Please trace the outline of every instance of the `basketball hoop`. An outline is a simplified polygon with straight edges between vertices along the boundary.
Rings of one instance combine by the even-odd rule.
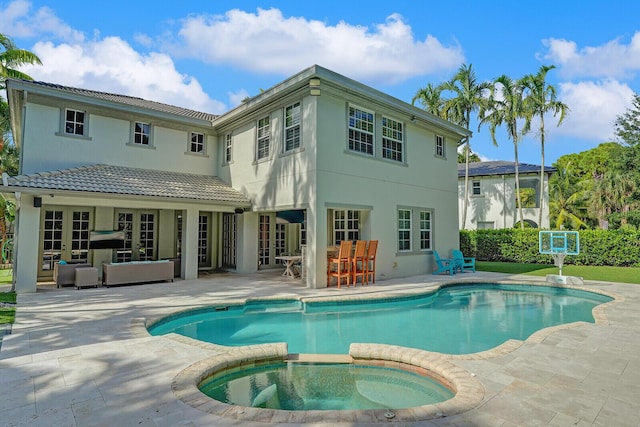
[[[553,257],[554,261],[554,265],[559,268],[559,275],[562,276],[562,269],[564,260],[567,254],[566,252],[555,252],[550,255]]]

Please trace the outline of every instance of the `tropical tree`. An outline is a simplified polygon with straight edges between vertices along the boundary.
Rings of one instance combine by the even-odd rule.
[[[629,146],[640,145],[640,95],[636,92],[633,97],[632,106],[622,115],[618,116],[614,124],[615,134],[621,142]]]
[[[436,86],[429,82],[426,87],[418,90],[412,100],[412,105],[415,105],[418,101],[426,111],[439,117],[443,117],[443,111],[444,101],[442,98],[442,90],[440,86]]]
[[[522,79],[522,83],[525,89],[525,96],[524,105],[526,113],[526,118],[522,133],[526,133],[530,131],[533,118],[539,118],[539,123],[538,134],[540,138],[541,146],[541,158],[538,226],[541,227],[543,214],[545,179],[545,123],[544,118],[545,114],[552,113],[554,118],[559,114],[557,126],[561,124],[569,110],[568,106],[557,99],[556,88],[552,85],[546,83],[546,76],[549,71],[555,68],[553,65],[549,66],[543,65],[536,74],[527,75]]]
[[[480,113],[481,120],[480,125],[487,124],[490,129],[490,133],[494,144],[497,145],[496,134],[496,129],[505,124],[508,138],[512,140],[514,148],[514,154],[516,190],[516,204],[519,214],[520,229],[524,229],[524,222],[520,190],[519,173],[518,145],[521,139],[522,134],[518,130],[518,126],[519,120],[524,119],[526,115],[525,112],[522,80],[515,81],[506,75],[502,75],[495,79],[490,91],[490,95],[487,103],[483,108]]]
[[[465,145],[462,150],[462,152],[459,151],[457,154],[458,156],[458,162],[459,164],[464,163],[468,160],[469,163],[481,162],[482,161],[478,154],[471,152],[469,155],[467,152],[467,146]]]
[[[556,164],[557,171],[550,180],[549,184],[550,200],[549,204],[551,223],[558,229],[573,229],[588,228],[587,223],[582,219],[585,218],[587,209],[585,205],[585,192],[582,185],[574,174],[572,165],[569,161],[564,167]]]
[[[479,82],[473,69],[471,64],[467,65],[463,63],[450,81],[445,82],[440,86],[441,90],[452,93],[454,95],[444,101],[443,114],[446,119],[455,123],[469,130],[471,122],[471,117],[472,113],[480,111],[482,107],[486,102],[486,94],[489,90],[491,86],[488,82]],[[463,151],[465,159],[464,200],[463,204],[462,223],[463,228],[465,227],[467,214],[469,186],[468,187],[469,173],[469,165],[471,152],[470,143],[470,137],[466,137],[463,143],[465,147]]]

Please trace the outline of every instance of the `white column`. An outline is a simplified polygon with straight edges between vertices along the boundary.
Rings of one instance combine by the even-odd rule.
[[[190,208],[183,210],[182,229],[182,243],[181,266],[181,277],[186,280],[193,279],[197,279],[198,275],[198,234],[199,210],[195,208]]]
[[[258,271],[258,223],[259,213],[245,212],[242,214],[237,215],[237,231],[236,272],[245,274],[252,273]]]
[[[23,293],[36,292],[37,286],[38,263],[39,261],[38,257],[40,240],[39,236],[40,222],[40,208],[33,207],[34,196],[16,193],[16,215],[14,245],[14,265],[13,278],[15,285],[16,293]]]
[[[306,286],[309,288],[321,288],[326,287],[327,273],[327,232],[326,228],[327,220],[327,210],[324,206],[320,208],[316,206],[315,208],[308,207],[306,214],[307,228],[307,273]]]

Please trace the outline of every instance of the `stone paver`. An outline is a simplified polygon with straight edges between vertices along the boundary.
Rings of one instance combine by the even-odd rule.
[[[278,275],[266,273],[246,276],[215,274],[195,280],[122,287],[77,290],[73,288],[57,289],[47,285],[39,286],[38,293],[19,295],[17,316],[10,335],[4,336],[0,350],[0,426],[217,426],[318,425],[372,426],[379,425],[453,426],[640,426],[640,285],[587,282],[584,287],[620,296],[619,301],[607,304],[597,312],[597,324],[583,323],[541,331],[525,342],[512,341],[494,350],[473,355],[443,357],[447,370],[458,375],[469,371],[481,386],[482,396],[472,409],[456,414],[444,403],[442,412],[456,415],[415,422],[391,423],[379,414],[338,411],[289,413],[282,411],[266,414],[251,411],[251,422],[236,408],[218,416],[215,404],[202,400],[200,409],[185,404],[171,389],[175,379],[187,368],[205,359],[227,356],[225,348],[200,344],[191,340],[149,336],[140,325],[174,312],[199,306],[238,303],[249,297],[316,297],[323,299],[417,292],[451,281],[451,277],[427,275],[398,280],[386,280],[367,287],[350,288],[306,289],[297,281],[282,280]],[[542,279],[479,272],[452,277],[455,281],[540,283]],[[390,357],[420,360],[423,364],[438,363],[418,352],[376,348],[362,344],[358,352],[370,351]],[[428,407],[405,412],[418,417],[430,411]]]

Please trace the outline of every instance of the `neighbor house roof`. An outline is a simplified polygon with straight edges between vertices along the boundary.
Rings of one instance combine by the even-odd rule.
[[[488,161],[486,162],[473,162],[469,163],[469,176],[480,176],[503,175],[515,175],[515,163],[507,161]],[[518,163],[518,170],[520,174],[539,173],[541,168],[541,165],[536,165],[524,163]],[[465,177],[465,164],[463,163],[458,164],[458,177]],[[545,167],[545,172],[550,174],[556,171],[555,167]]]
[[[44,192],[55,191],[149,197],[167,198],[213,202],[236,205],[242,207],[250,204],[250,200],[240,192],[233,188],[217,177],[213,176],[135,168],[99,164],[87,166],[11,177],[3,176],[3,191],[25,191],[36,192],[40,190]]]

